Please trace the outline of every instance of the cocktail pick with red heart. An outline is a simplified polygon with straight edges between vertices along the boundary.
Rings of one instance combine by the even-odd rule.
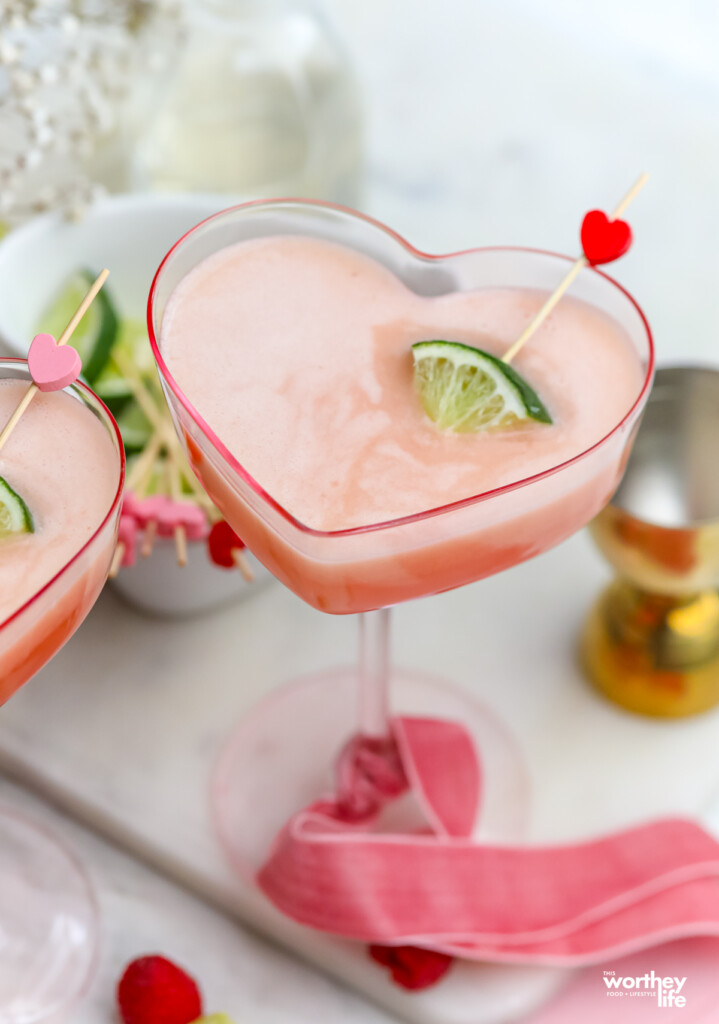
[[[602,210],[592,210],[585,215],[581,229],[580,237],[584,256],[588,263],[593,266],[612,262],[626,253],[630,247],[632,240],[632,230],[627,222],[616,218],[610,219]]]
[[[132,512],[126,510],[124,502],[119,523],[117,545],[108,575],[111,580],[116,576],[120,567],[130,567],[134,565],[136,560],[136,548],[138,536],[138,523]]]
[[[212,526],[208,538],[208,551],[210,558],[214,564],[226,568],[238,567],[247,582],[252,582],[253,578],[252,570],[243,553],[245,544],[232,528],[229,523],[224,520],[219,520]]]
[[[632,240],[631,227],[620,217],[648,181],[648,175],[643,172],[609,217],[601,210],[593,210],[586,214],[583,220],[580,235],[583,253],[573,264],[563,279],[519,337],[505,353],[502,358],[505,363],[510,363],[551,312],[583,268],[611,262],[622,256],[630,247]]]
[[[49,334],[42,334],[35,337],[29,350],[28,365],[33,381],[0,433],[0,450],[4,446],[18,422],[30,404],[38,390],[47,391],[59,390],[76,380],[81,368],[80,357],[73,349],[64,349],[72,334],[109,275],[108,269],[103,269],[93,283],[66,327],[57,341]]]
[[[198,541],[203,540],[207,537],[209,529],[205,513],[194,503],[190,501],[172,498],[167,498],[165,503],[158,516],[158,536],[163,537],[173,537],[178,526],[182,528],[188,541]]]

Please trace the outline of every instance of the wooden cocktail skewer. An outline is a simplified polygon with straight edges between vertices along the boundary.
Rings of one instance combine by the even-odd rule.
[[[155,430],[166,431],[168,427],[172,430],[172,425],[168,417],[161,412],[154,398],[131,359],[120,351],[112,353],[111,358],[122,375],[130,385],[134,397],[144,414]],[[169,431],[167,440],[169,443]]]
[[[175,434],[170,420],[160,412],[153,398],[131,360],[120,352],[113,352],[111,358],[131,387],[133,396],[153,428],[153,452],[146,462],[146,466],[149,472],[163,445],[165,450],[168,491],[176,501],[181,499],[181,471],[175,462],[175,455],[171,441]],[[142,557],[149,557],[152,552],[157,532],[157,522],[151,519],[146,527],[140,552]],[[179,566],[185,566],[187,562],[186,530],[179,524],[174,531]],[[144,451],[142,456],[147,456],[150,445]],[[131,479],[128,483],[128,490],[133,489]]]
[[[555,290],[549,297],[533,319],[520,336],[507,351],[502,358],[505,363],[510,363],[520,351],[524,345],[546,319],[582,269],[590,263],[583,254],[577,259]],[[648,174],[643,173],[626,194],[610,216],[613,221],[620,217],[648,181]]]
[[[109,270],[103,269],[92,284],[79,306],[56,343],[59,348],[67,343],[80,321],[102,287],[109,274]],[[20,402],[8,420],[0,435],[0,451],[4,445],[22,416],[32,401],[36,393],[39,389],[35,383],[31,383]]]
[[[254,583],[254,574],[249,562],[242,550],[238,548],[234,548],[232,552],[233,561],[235,565],[239,570],[247,583]]]
[[[157,533],[157,521],[153,519],[148,522],[143,537],[143,541],[140,550],[141,557],[146,558],[151,556]]]
[[[142,483],[136,483],[133,490],[138,499],[144,496],[152,474],[153,465],[162,447],[161,436],[151,440],[152,450],[149,446],[145,451],[152,451],[152,458],[147,459],[144,468]],[[157,531],[157,524],[156,520],[149,520],[143,535],[143,541],[140,554],[144,557],[151,555]],[[120,570],[126,549],[124,541],[120,540],[117,544],[109,574],[109,578],[114,578]]]
[[[185,469],[186,460],[163,398],[162,411],[158,406],[156,399],[130,359],[120,352],[113,354],[112,358],[118,368],[132,388],[133,396],[156,433],[162,436],[166,448],[175,455],[180,468],[181,476],[189,485],[200,504],[207,508],[214,508],[214,504],[201,487],[188,465]]]
[[[183,479],[191,489],[196,503],[205,509],[210,521],[217,521],[223,517],[196,477],[190,466],[169,414],[161,387],[156,379],[147,383],[136,371],[133,364],[123,357],[125,370],[136,376],[133,380],[131,376],[127,377],[134,389],[137,385],[137,397],[150,422],[158,422],[152,418],[162,416],[166,424],[167,434],[166,440],[169,447],[175,451],[180,462]],[[157,403],[159,403],[163,411],[159,412]],[[154,412],[149,411],[154,403]],[[157,392],[157,397],[153,392]]]
[[[141,557],[146,558],[151,556],[157,534],[158,523],[156,519],[150,519],[146,526],[140,551]]]
[[[108,572],[108,579],[114,579],[118,574],[124,558],[125,552],[125,542],[119,541],[115,549],[109,571]]]
[[[111,356],[117,367],[131,386],[134,397],[146,417],[153,427],[156,435],[162,437],[166,447],[166,467],[168,483],[168,491],[174,501],[182,500],[182,480],[185,475],[177,459],[181,457],[181,450],[168,414],[162,413],[158,408],[152,395],[131,360],[122,353],[116,352]],[[178,564],[182,567],[187,566],[187,539],[185,527],[179,523],[174,530]],[[151,552],[157,529],[157,522],[149,521],[140,553],[146,558]]]
[[[125,492],[133,491],[139,496],[143,495],[151,477],[154,464],[162,448],[163,440],[161,432],[156,431],[139,457],[131,472],[126,479]],[[119,571],[125,554],[125,545],[123,541],[118,541],[109,572],[109,578],[113,579]]]
[[[127,478],[125,490],[137,492],[142,488],[151,477],[153,466],[164,445],[163,430],[155,430],[146,446],[141,453]]]
[[[173,501],[180,501],[182,497],[182,478],[180,468],[175,458],[168,452],[166,467],[168,476],[169,492]],[[185,527],[181,524],[176,524],[173,531],[178,564],[181,568],[187,565],[187,536]]]
[[[164,438],[162,430],[155,430],[152,435],[147,445],[141,454],[128,479],[126,486],[126,492],[133,491],[138,498],[144,497],[151,481],[154,465],[164,446]],[[140,551],[141,557],[149,557],[153,547],[158,524],[154,521],[150,521],[147,525],[143,537],[143,541]]]
[[[135,399],[154,429],[154,437],[162,439],[167,451],[169,478],[173,500],[181,500],[182,480],[186,480],[192,491],[195,499],[206,511],[210,519],[216,521],[221,518],[221,514],[186,464],[183,451],[166,407],[161,411],[153,394],[133,363],[124,353],[116,352],[111,356],[117,367],[131,386]],[[238,548],[233,551],[233,561],[247,583],[254,582],[254,573],[243,551]],[[175,540],[178,551],[178,564],[186,565],[186,532],[180,524],[175,530]],[[154,532],[148,539],[147,530],[141,554],[147,549],[150,554],[154,540]],[[127,489],[133,489],[130,481]]]

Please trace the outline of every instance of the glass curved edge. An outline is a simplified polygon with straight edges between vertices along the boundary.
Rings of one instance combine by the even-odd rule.
[[[269,210],[299,210],[302,218],[330,215],[358,223],[401,249],[408,259],[424,262],[492,254],[546,257],[564,263],[571,258],[532,250],[509,248],[475,249],[445,257],[430,257],[413,249],[405,240],[377,221],[332,205],[291,200],[245,204],[217,214],[192,229],[168,252],[154,279],[148,302],[148,324],[152,346],[177,428],[198,478],[230,523],[269,570],[309,604],[328,612],[342,614],[364,611],[455,588],[503,570],[545,551],[581,528],[609,501],[621,478],[637,421],[650,390],[654,369],[653,339],[645,316],[631,294],[600,271],[590,271],[632,308],[645,351],[638,352],[645,368],[643,383],[634,404],[606,436],[566,462],[499,489],[393,521],[331,533],[314,530],[299,522],[258,485],[197,412],[172,377],[163,359],[157,335],[162,313],[156,300],[163,273],[172,271],[172,257],[197,238],[197,232],[210,231],[228,220]]]
[[[124,484],[125,466],[124,449],[117,425],[104,403],[84,384],[78,382],[65,390],[75,395],[99,417],[108,431],[118,456],[118,483],[110,508],[101,522],[87,541],[57,573],[6,620],[0,623],[0,705],[43,667],[72,636],[84,619],[103,588],[114,552]],[[26,360],[0,359],[0,376],[9,371],[25,371],[19,375],[30,381]]]

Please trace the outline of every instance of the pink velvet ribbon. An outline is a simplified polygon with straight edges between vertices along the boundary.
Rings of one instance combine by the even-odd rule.
[[[280,833],[256,881],[264,894],[285,914],[306,926],[347,938],[385,946],[413,946],[470,960],[578,966],[683,937],[719,934],[719,844],[696,823],[678,817],[656,821],[590,841],[558,846],[517,847],[482,844],[470,839],[480,801],[480,769],[471,738],[459,724],[419,718],[395,718],[391,738],[383,741],[356,737],[338,758],[336,793],[297,813]],[[394,833],[379,830],[382,808],[409,789],[419,803],[428,827],[424,832]]]

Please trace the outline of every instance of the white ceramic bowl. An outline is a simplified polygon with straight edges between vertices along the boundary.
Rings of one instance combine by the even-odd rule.
[[[94,204],[79,222],[68,222],[56,213],[39,216],[9,234],[0,243],[0,339],[9,349],[9,354],[26,355],[39,314],[72,271],[80,266],[98,270],[105,266],[111,271],[108,285],[122,314],[144,320],[148,293],[155,272],[164,255],[177,239],[199,221],[230,204],[226,197],[192,194],[150,194],[138,193],[105,198]]]
[[[40,313],[71,272],[78,267],[111,270],[108,285],[122,315],[144,320],[148,290],[157,267],[172,244],[199,221],[230,204],[226,196],[191,194],[136,194],[108,197],[95,203],[79,222],[67,222],[55,213],[39,216],[13,232],[0,242],[0,345],[5,354],[26,356]],[[189,544],[187,568],[177,567],[172,540],[158,539],[152,557],[121,571],[114,584],[125,598],[146,612],[162,615],[191,614],[251,593],[270,575],[251,555],[247,555],[257,582],[248,585],[239,572],[221,569],[210,563],[205,542]]]

